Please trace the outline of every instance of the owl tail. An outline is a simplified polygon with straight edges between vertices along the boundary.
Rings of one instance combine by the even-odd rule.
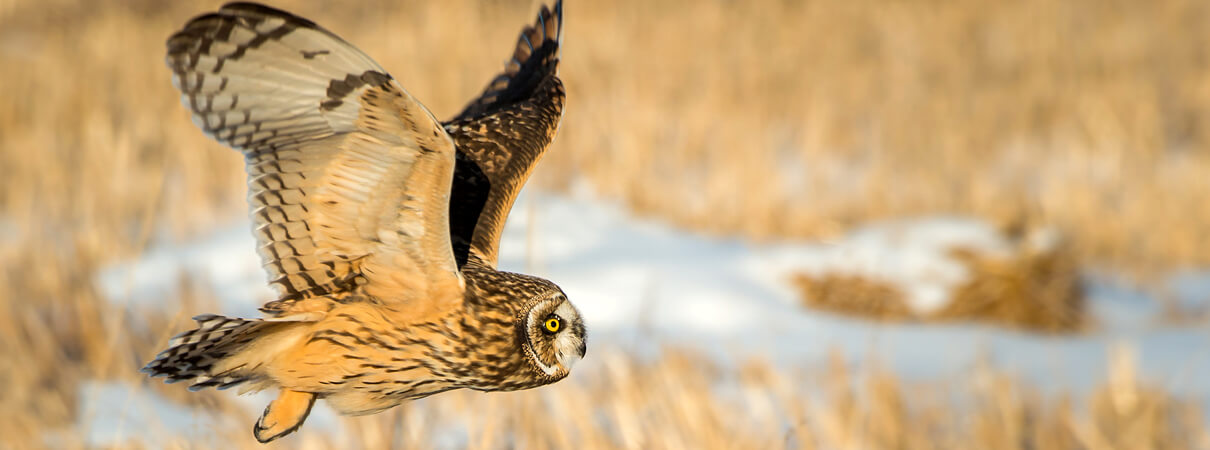
[[[299,321],[274,319],[268,320],[250,320],[208,314],[194,317],[198,327],[180,334],[170,340],[168,349],[163,351],[141,370],[153,377],[165,376],[168,383],[191,381],[190,390],[194,391],[210,387],[226,389],[264,376],[259,370],[281,351],[289,347],[301,333],[291,331],[301,330]]]

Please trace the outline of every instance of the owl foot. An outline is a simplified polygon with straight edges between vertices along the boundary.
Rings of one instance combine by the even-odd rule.
[[[253,430],[255,438],[262,443],[266,443],[288,434],[298,429],[306,419],[316,399],[316,394],[282,389],[279,397],[268,405],[260,418],[255,425]]]

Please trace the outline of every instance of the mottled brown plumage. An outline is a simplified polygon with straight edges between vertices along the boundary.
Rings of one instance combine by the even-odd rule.
[[[209,315],[197,316],[198,328],[179,335],[143,370],[172,382],[189,381],[192,389],[240,386],[243,390],[281,389],[254,428],[255,438],[266,443],[300,427],[317,398],[346,414],[371,414],[412,399],[461,388],[491,391],[533,388],[562,379],[585,352],[585,329],[580,316],[556,284],[539,278],[495,270],[500,233],[516,195],[557,131],[565,94],[557,73],[563,7],[542,8],[534,24],[523,29],[504,71],[456,118],[441,124],[372,59],[335,35],[302,18],[258,4],[233,3],[191,21],[168,40],[168,65],[196,124],[211,137],[244,153],[249,175],[249,201],[261,258],[279,297],[261,308],[267,318],[245,319]]]

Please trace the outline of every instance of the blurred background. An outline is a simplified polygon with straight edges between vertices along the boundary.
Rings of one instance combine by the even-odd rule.
[[[319,405],[300,433],[272,444],[284,448],[988,448],[1070,449],[1210,448],[1210,54],[1210,2],[1199,0],[853,1],[849,0],[568,1],[560,75],[568,89],[567,110],[558,136],[513,210],[502,247],[502,268],[538,274],[559,282],[589,321],[591,350],[569,379],[541,389],[514,393],[447,393],[365,418],[341,418]],[[164,66],[164,39],[190,18],[221,5],[213,1],[0,0],[0,447],[258,447],[248,431],[270,396],[187,390],[144,378],[136,371],[197,313],[249,314],[270,297],[249,230],[242,158],[194,129]],[[521,27],[533,21],[538,1],[279,1],[270,4],[314,20],[369,53],[441,119],[457,113],[503,65]]]

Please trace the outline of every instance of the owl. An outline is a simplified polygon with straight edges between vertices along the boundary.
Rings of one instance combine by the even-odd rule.
[[[170,382],[189,381],[191,389],[240,387],[241,391],[279,390],[253,428],[257,441],[268,442],[298,430],[319,398],[344,415],[374,414],[407,401],[451,390],[508,391],[538,387],[563,379],[586,352],[586,329],[579,313],[557,285],[539,277],[496,270],[500,233],[519,190],[553,138],[561,118],[566,93],[557,75],[563,6],[542,7],[533,25],[524,27],[502,72],[458,116],[441,123],[372,59],[336,35],[301,17],[255,3],[234,3],[193,19],[167,40],[167,63],[195,124],[210,137],[244,154],[248,179],[250,211],[262,262],[279,297],[261,307],[263,318],[237,318],[208,314],[195,317],[196,328],[178,335],[142,370]]]

